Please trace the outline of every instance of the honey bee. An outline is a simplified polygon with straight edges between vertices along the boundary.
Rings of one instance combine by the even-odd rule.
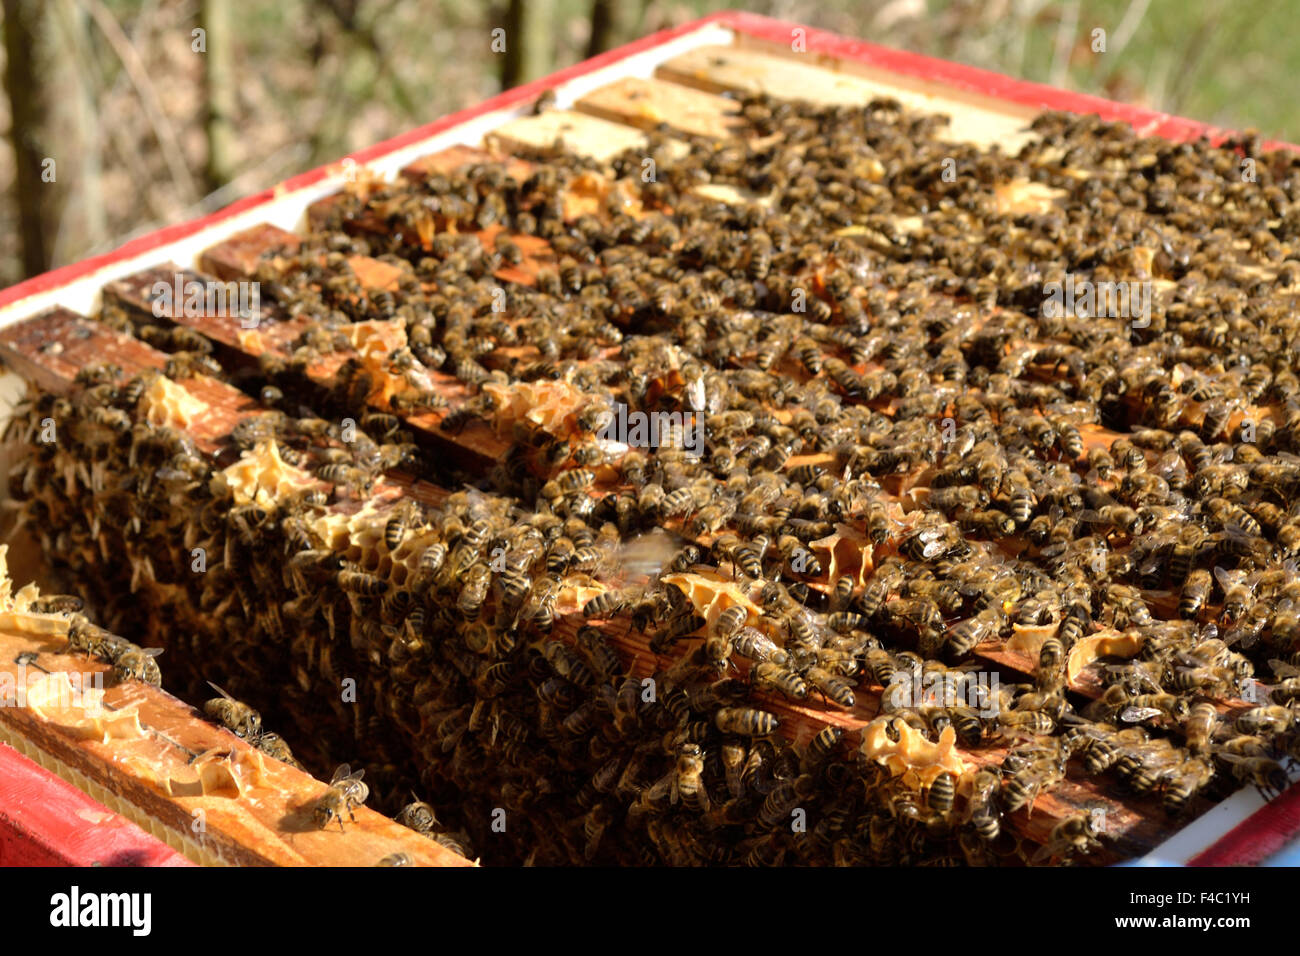
[[[755,737],[765,737],[774,733],[779,726],[779,721],[773,714],[760,710],[745,708],[736,708],[724,707],[715,712],[714,719],[717,727],[720,732]]]
[[[415,517],[416,505],[408,499],[395,508],[385,524],[383,537],[388,552],[394,552],[400,544],[408,526]]]
[[[1166,778],[1166,785],[1163,798],[1163,805],[1167,815],[1176,816],[1182,814],[1193,796],[1212,782],[1215,776],[1215,770],[1212,764],[1205,759],[1197,757],[1191,757]]]
[[[163,653],[163,648],[142,648],[124,641],[108,647],[114,679],[119,683],[134,680],[161,687],[161,672],[155,658]]]
[[[259,733],[252,741],[255,747],[272,758],[287,764],[302,771],[302,765],[295,759],[289,746],[277,733]]]
[[[594,860],[598,851],[602,838],[615,818],[615,814],[609,803],[601,802],[592,808],[585,817],[583,823],[583,833],[586,839],[583,855],[584,859],[588,861]],[[700,793],[704,793],[701,787]]]
[[[971,788],[966,807],[966,820],[980,839],[988,843],[997,839],[1000,832],[1000,813],[996,803],[1001,786],[998,776],[989,770],[976,771],[971,779]]]
[[[977,644],[996,638],[1006,619],[1000,608],[989,607],[972,617],[953,626],[948,633],[948,650],[956,657],[966,656]]]
[[[791,780],[784,780],[777,784],[766,796],[757,816],[757,823],[764,828],[771,829],[788,820],[793,809],[811,791],[812,783],[811,778],[804,776]]]
[[[349,570],[338,571],[337,582],[342,590],[362,596],[379,596],[385,594],[388,589],[388,582],[369,573]]]
[[[1251,735],[1284,733],[1292,727],[1295,721],[1295,714],[1290,708],[1279,705],[1259,705],[1240,714],[1235,721],[1235,726],[1239,733]]]
[[[712,628],[714,636],[728,640],[732,639],[737,633],[748,621],[748,611],[743,605],[734,605],[727,608],[720,613],[714,623]]]
[[[172,354],[166,362],[163,373],[166,377],[175,380],[187,379],[202,375],[217,377],[221,376],[223,371],[219,363],[205,352],[191,351],[179,351]]]
[[[1239,781],[1252,784],[1268,798],[1285,790],[1289,784],[1289,779],[1285,770],[1276,760],[1268,757],[1239,756],[1231,753],[1220,753],[1217,758],[1228,764],[1231,773]]]
[[[1053,828],[1046,844],[1034,854],[1031,862],[1040,863],[1055,859],[1061,859],[1067,861],[1076,854],[1087,854],[1101,846],[1091,814],[1076,814],[1063,820]]]
[[[353,772],[348,764],[342,764],[336,770],[325,793],[315,804],[312,812],[314,821],[319,828],[324,829],[333,821],[338,820],[340,831],[344,831],[342,820],[344,813],[355,823],[354,809],[364,804],[369,795],[369,787],[362,782],[363,770]]]
[[[33,613],[44,614],[67,614],[71,615],[79,613],[84,608],[84,601],[76,595],[46,595],[32,601],[27,609]]]
[[[208,682],[211,687],[219,693],[220,697],[209,700],[202,706],[206,714],[219,722],[241,739],[252,740],[261,735],[261,716],[256,710],[232,697],[215,683]]]
[[[1002,792],[1002,801],[1005,812],[1014,813],[1022,807],[1028,806],[1030,815],[1037,796],[1045,789],[1049,789],[1065,777],[1065,763],[1057,756],[1043,756],[1029,762],[1026,766],[1014,773],[1004,786]]]
[[[1193,563],[1201,553],[1208,537],[1205,531],[1197,525],[1189,524],[1181,528],[1170,558],[1170,577],[1176,583],[1185,583],[1191,572]]]
[[[652,651],[658,654],[663,653],[681,638],[694,634],[706,626],[706,619],[697,614],[686,612],[669,618],[665,625],[657,631],[650,645]]]
[[[1222,621],[1227,622],[1239,620],[1253,604],[1253,586],[1246,571],[1229,571],[1221,567],[1216,567],[1213,572],[1224,594]]]
[[[364,498],[369,494],[373,486],[373,477],[363,469],[343,464],[329,464],[317,469],[316,475],[319,479],[335,486],[336,492],[342,488],[351,498]]]
[[[784,666],[788,660],[787,652],[765,634],[756,628],[743,626],[732,636],[731,642],[735,652],[752,661],[759,662],[770,662],[778,666]]]
[[[1101,525],[1112,530],[1118,530],[1131,537],[1139,534],[1142,528],[1142,521],[1137,511],[1126,506],[1112,504],[1103,506],[1095,511],[1087,510],[1080,512],[1080,519]]]
[[[1196,618],[1207,602],[1212,586],[1213,581],[1210,571],[1203,569],[1198,569],[1188,574],[1184,581],[1180,597],[1178,609],[1181,616],[1188,619]]]
[[[123,639],[92,623],[82,615],[75,613],[68,627],[66,650],[84,652],[88,657],[92,655],[111,660],[118,646],[126,643]]]
[[[1022,730],[1029,734],[1038,735],[1051,734],[1056,728],[1056,722],[1049,714],[1039,710],[1000,710],[998,714],[998,722],[1001,726],[1015,730]]]
[[[951,812],[954,804],[956,793],[957,778],[953,773],[945,771],[939,774],[930,785],[927,791],[927,805],[930,810],[943,814]]]
[[[123,374],[121,367],[111,363],[94,362],[86,364],[79,369],[74,378],[74,384],[90,387],[106,384],[113,385]]]
[[[813,667],[808,669],[805,676],[824,696],[842,707],[852,709],[855,704],[855,696],[852,689],[852,684],[843,678],[820,667]]]
[[[703,782],[704,768],[704,760],[699,745],[692,742],[682,743],[677,760],[676,771],[672,784],[671,801],[674,805],[680,800],[688,808],[697,812],[707,812],[709,808],[709,797]]]
[[[989,502],[988,493],[983,488],[972,485],[960,485],[932,491],[928,503],[932,507],[944,512],[951,512],[963,509],[972,512],[985,508]]]
[[[1191,706],[1183,726],[1187,748],[1193,755],[1205,752],[1209,747],[1219,722],[1219,716],[1213,704],[1204,701]]]
[[[610,646],[603,632],[596,628],[585,626],[578,629],[576,640],[588,658],[596,675],[602,680],[609,680],[619,675],[624,668],[617,654]]]
[[[1174,773],[1183,761],[1181,753],[1165,740],[1161,739],[1143,743],[1135,743],[1122,748],[1114,765],[1115,770],[1130,789],[1139,794],[1152,792]]]
[[[1065,682],[1065,648],[1059,637],[1051,636],[1045,639],[1040,649],[1039,661],[1035,677],[1038,689],[1043,692],[1050,693],[1061,689]]]
[[[1103,481],[1110,480],[1116,467],[1116,462],[1108,450],[1096,446],[1088,452],[1087,460],[1090,471]]]
[[[751,669],[750,676],[755,685],[770,688],[779,692],[790,698],[800,700],[807,698],[809,691],[807,682],[798,674],[770,661],[764,661],[755,664]]]
[[[418,573],[426,580],[432,580],[442,568],[445,563],[448,552],[447,545],[443,542],[436,542],[423,549],[417,562]]]
[[[1144,452],[1129,439],[1121,437],[1116,439],[1110,446],[1110,454],[1117,466],[1125,469],[1131,473],[1145,471],[1148,463]]]

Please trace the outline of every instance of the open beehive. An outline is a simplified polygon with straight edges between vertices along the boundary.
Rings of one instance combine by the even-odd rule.
[[[211,679],[258,708],[318,777],[342,761],[365,767],[375,806],[395,814],[417,794],[487,862],[804,863],[1038,862],[1134,856],[1243,781],[1278,790],[1294,739],[1287,668],[1295,651],[1295,374],[1290,357],[1294,157],[1247,138],[1180,145],[1125,126],[1050,112],[801,53],[713,23],[568,78],[554,104],[510,112],[518,97],[453,128],[454,139],[403,144],[341,187],[310,181],[263,223],[234,219],[167,252],[149,252],[92,279],[103,295],[25,319],[0,333],[0,353],[35,389],[12,431],[28,448],[10,482],[44,554],[112,630],[166,648],[165,687],[199,701]],[[1149,288],[1141,315],[1045,309],[1051,282]],[[264,306],[257,322],[161,291],[214,281],[258,281]],[[622,429],[636,415],[674,423],[673,438]]]

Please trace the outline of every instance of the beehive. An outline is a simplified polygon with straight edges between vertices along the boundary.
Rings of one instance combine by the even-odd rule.
[[[933,103],[848,70],[838,74],[741,44],[689,50],[659,65],[660,81],[628,80],[585,92],[575,112],[550,110],[497,127],[484,150],[455,148],[410,162],[392,185],[356,184],[312,206],[306,236],[261,225],[205,252],[198,268],[218,278],[256,277],[278,305],[253,334],[224,317],[155,311],[146,291],[176,270],[166,264],[109,283],[98,325],[61,312],[9,330],[5,354],[41,388],[65,392],[77,370],[86,381],[67,398],[33,397],[29,439],[46,417],[79,444],[40,446],[15,475],[48,555],[84,584],[104,621],[133,635],[126,606],[144,604],[168,653],[167,680],[192,697],[212,678],[267,712],[318,776],[342,760],[366,766],[379,805],[395,813],[416,790],[490,862],[984,862],[1130,856],[1171,830],[1161,807],[1193,813],[1245,769],[1270,787],[1293,736],[1284,716],[1254,755],[1226,750],[1234,719],[1266,711],[1234,698],[1236,678],[1292,651],[1281,615],[1236,638],[1251,656],[1204,660],[1214,599],[1179,624],[1169,554],[1146,546],[1123,509],[1171,507],[1163,496],[1121,484],[1151,470],[1168,486],[1182,463],[1185,513],[1167,520],[1208,527],[1194,561],[1283,595],[1294,585],[1282,538],[1240,533],[1242,504],[1289,506],[1291,421],[1280,405],[1295,374],[1276,353],[1267,381],[1214,364],[1218,347],[1261,360],[1291,329],[1266,308],[1198,325],[1200,280],[1227,309],[1264,275],[1289,276],[1288,154],[1260,152],[1257,142],[1187,150],[1090,122],[966,104],[950,129],[901,108]],[[1224,236],[1197,245],[1198,280],[1182,245],[1158,253],[1137,226],[1132,249],[1063,227],[1109,181],[1176,207],[1177,189],[1123,178],[1166,166],[1188,181],[1234,170],[1239,152],[1258,160],[1261,192],[1224,187],[1238,205],[1215,207]],[[1016,693],[960,747],[923,704],[875,721],[887,668],[905,672],[913,649],[923,675],[964,663],[1038,686]],[[1146,324],[1040,314],[1046,274],[1029,271],[1026,250],[1085,266],[1094,280],[1164,281]],[[583,412],[615,402],[706,424],[705,458],[602,447]],[[138,421],[129,381],[148,369],[167,369],[194,400],[184,437]],[[1123,775],[1147,795],[1122,795],[1099,752],[1132,707],[1148,735]],[[793,667],[759,671],[719,625],[730,605]],[[191,351],[194,337],[164,335],[172,325],[198,332],[212,347],[219,384],[140,341]],[[985,482],[973,455],[983,439],[1021,459]],[[977,770],[1003,763],[1000,810],[976,802]],[[1086,582],[1087,600],[1034,600],[1069,569]],[[1215,746],[1200,742],[1176,700],[1210,705]],[[794,74],[814,103],[795,107],[764,95]],[[844,690],[813,666],[855,685],[847,708],[799,691],[811,679],[845,702]],[[1268,237],[1248,233],[1254,205],[1282,205]],[[1256,462],[1232,434],[1272,421]],[[251,397],[270,385],[295,414],[261,414]],[[1232,385],[1248,399],[1220,419],[1212,389]],[[1035,660],[1046,638],[1078,628],[1059,659]],[[1247,485],[1232,494],[1234,474],[1218,445],[1248,459]],[[980,147],[1015,134],[1019,159]],[[956,777],[952,810],[936,790],[944,770]],[[749,94],[730,101],[666,81]],[[1145,685],[1194,681],[1166,699]],[[1084,525],[1062,541],[1050,534],[1065,519]],[[192,572],[194,547],[219,560]],[[1078,840],[1081,814],[1101,840]],[[1102,373],[1119,353],[1141,358]],[[91,354],[122,369],[85,368]]]

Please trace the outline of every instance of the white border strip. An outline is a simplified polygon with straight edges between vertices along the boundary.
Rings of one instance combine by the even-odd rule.
[[[1144,856],[1120,865],[1129,866],[1186,866],[1189,861],[1211,846],[1267,804],[1255,787],[1243,787],[1197,818]],[[1300,763],[1287,759],[1283,764],[1293,785],[1300,779]]]

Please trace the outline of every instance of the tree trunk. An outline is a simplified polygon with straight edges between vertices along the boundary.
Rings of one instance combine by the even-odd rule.
[[[10,137],[15,159],[14,195],[18,207],[23,273],[30,277],[49,269],[49,246],[48,225],[45,220],[46,190],[53,189],[53,184],[41,181],[46,158],[55,159],[55,176],[59,157],[48,157],[42,146],[42,119],[45,112],[44,91],[37,74],[37,48],[44,9],[43,0],[3,0],[6,59],[4,82],[10,105],[11,119]]]
[[[102,193],[102,152],[103,130],[96,100],[100,88],[90,44],[88,15],[76,0],[57,0],[53,5],[57,20],[55,47],[65,49],[68,54],[59,60],[57,75],[50,77],[58,93],[47,123],[61,155],[65,157],[69,189],[60,190],[61,208],[56,211],[47,206],[46,216],[56,216],[58,225],[50,255],[52,266],[75,261],[104,244],[108,238],[106,216]]]
[[[502,67],[502,89],[508,89],[545,75],[551,68],[552,57],[553,5],[552,0],[510,0],[505,21],[506,45]]]
[[[207,143],[207,158],[205,168],[205,184],[207,192],[213,192],[230,182],[234,175],[234,115],[236,110],[235,89],[231,52],[230,0],[201,0],[200,25],[205,31],[206,51],[204,63],[204,92],[206,100],[205,127]]]
[[[642,15],[640,0],[593,0],[591,16],[591,31],[585,57],[590,58],[629,41],[632,37]]]

